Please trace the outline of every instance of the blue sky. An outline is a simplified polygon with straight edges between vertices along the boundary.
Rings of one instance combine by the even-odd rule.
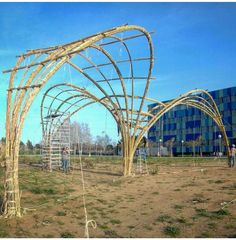
[[[0,3],[0,70],[11,68],[15,64],[16,56],[28,49],[44,47],[70,42],[109,28],[121,25],[125,23],[143,26],[150,31],[156,31],[152,36],[155,50],[155,64],[153,74],[157,79],[150,89],[149,96],[161,100],[166,100],[177,96],[182,93],[195,88],[201,88],[211,90],[234,86],[236,85],[236,27],[236,3]],[[36,102],[31,110],[23,132],[22,140],[32,139],[34,143],[40,142],[41,136],[40,124],[38,118],[39,102]],[[101,133],[104,128],[113,139],[117,139],[116,128],[113,124],[107,124],[103,118],[96,121],[88,113],[78,120],[88,122],[94,136]],[[1,106],[0,117],[0,138],[5,134],[5,124],[6,92],[9,75],[0,73],[0,102]],[[30,133],[29,128],[34,129],[34,134]]]

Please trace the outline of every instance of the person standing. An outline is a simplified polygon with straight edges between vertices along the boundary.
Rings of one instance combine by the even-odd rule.
[[[147,151],[145,147],[142,152],[142,160],[145,161],[147,160]]]
[[[230,153],[230,166],[228,167],[234,167],[235,162],[236,150],[235,146],[233,143]]]
[[[140,153],[140,152],[139,148],[137,148],[135,153],[136,157],[139,157]]]
[[[62,157],[62,168],[65,173],[68,172],[69,155],[69,151],[68,147],[64,148],[63,147],[61,155]]]

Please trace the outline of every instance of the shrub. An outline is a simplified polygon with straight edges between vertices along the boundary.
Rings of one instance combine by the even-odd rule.
[[[66,213],[63,211],[58,211],[56,215],[59,216],[66,216]]]
[[[120,220],[116,219],[112,219],[110,222],[113,224],[120,224],[122,222]]]
[[[112,238],[119,238],[120,236],[113,230],[105,230],[104,232],[107,237]]]
[[[57,193],[57,191],[56,190],[51,188],[47,189],[40,188],[38,187],[34,187],[36,188],[31,188],[30,191],[35,194],[43,194],[43,193],[48,195],[52,195]]]
[[[172,237],[178,237],[180,234],[180,229],[178,227],[172,226],[166,226],[164,229],[164,233],[169,236]]]
[[[198,208],[194,210],[197,212],[197,216],[204,217],[210,217],[211,216],[209,212],[206,211],[206,209],[198,209]]]
[[[171,223],[172,221],[171,217],[169,215],[163,214],[164,215],[160,215],[157,219],[157,221],[162,222],[167,222]]]
[[[66,231],[66,232],[60,234],[61,238],[74,238],[75,236],[71,233]]]

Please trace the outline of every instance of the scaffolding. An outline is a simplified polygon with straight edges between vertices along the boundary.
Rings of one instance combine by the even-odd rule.
[[[42,164],[44,169],[49,169],[47,170],[51,171],[62,168],[61,167],[61,155],[62,149],[68,147],[69,151],[70,149],[70,113],[68,113],[64,121],[60,119],[61,114],[56,114],[51,112],[51,114],[45,117],[45,121],[41,122],[43,123],[45,129],[45,125],[50,126],[48,130],[43,134],[42,147]],[[70,150],[69,152],[69,168],[70,166]]]
[[[148,176],[149,172],[148,169],[147,160],[146,149],[140,149],[136,152],[138,152],[136,166],[135,170],[135,174],[139,174],[143,175],[147,174]]]

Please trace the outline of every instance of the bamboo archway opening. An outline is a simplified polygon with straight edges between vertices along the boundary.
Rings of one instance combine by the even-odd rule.
[[[134,154],[143,137],[153,124],[159,119],[167,112],[179,105],[184,105],[196,108],[203,112],[215,121],[219,128],[222,134],[225,143],[226,149],[227,154],[229,154],[229,144],[225,129],[222,120],[220,113],[213,99],[209,93],[204,90],[199,89],[190,91],[171,101],[167,103],[163,103],[151,98],[145,98],[145,102],[151,104],[156,105],[147,112],[142,111],[141,116],[139,130],[139,134],[135,138],[134,145],[131,145],[130,150],[132,149],[132,154]],[[63,114],[60,115],[63,116],[67,111],[72,109],[72,115],[84,108],[96,102],[102,104],[111,114],[114,118],[118,126],[122,127],[119,123],[119,116],[114,114],[115,110],[109,103],[108,98],[103,98],[99,99],[83,89],[77,86],[65,83],[66,84],[59,84],[52,87],[46,92],[41,106],[41,116],[46,115],[49,113],[52,104],[51,102],[50,107],[44,107],[44,100],[48,93],[50,98],[53,98],[52,102],[58,100],[59,105],[56,109],[55,114],[59,111]],[[48,92],[56,88],[60,90],[58,94],[54,97]],[[126,164],[131,167],[128,169],[130,175],[132,171],[133,156],[128,164],[127,162]],[[50,134],[52,128],[48,127],[43,131],[46,136]],[[64,93],[67,93],[68,97],[64,100],[60,99],[59,96]],[[64,111],[60,111],[60,108],[64,105],[69,105]],[[123,152],[127,151],[128,145],[123,145]],[[69,101],[73,99],[78,99],[78,101],[74,101],[70,105]],[[123,109],[116,109],[122,114]],[[43,115],[43,109],[47,109],[47,111]],[[136,96],[136,99],[141,98],[141,97]],[[124,173],[128,170],[124,168]],[[58,122],[64,122],[59,119]],[[125,167],[125,160],[123,164]],[[63,87],[68,87],[64,89]],[[124,141],[122,137],[122,142]]]
[[[121,133],[121,137],[123,158],[123,175],[127,172],[126,166],[131,166],[129,170],[130,171],[129,175],[131,175],[133,156],[129,157],[129,163],[125,157],[124,153],[129,152],[134,153],[136,149],[132,149],[134,145],[130,145],[125,142],[125,138],[129,137],[132,141],[134,137],[134,143],[136,143],[137,137],[141,132],[141,130],[145,125],[148,121],[147,117],[151,115],[143,111],[140,113],[141,117],[139,123],[138,130],[138,134],[133,136],[129,136],[126,131],[125,127],[122,123],[121,115],[126,111],[126,109],[115,106],[110,103],[109,99],[115,96],[110,94],[108,97],[99,98],[89,92],[83,88],[72,84],[67,83],[63,83],[54,85],[47,90],[44,95],[41,104],[41,121],[43,124],[43,137],[45,141],[49,143],[50,138],[57,130],[59,126],[63,124],[63,122],[67,120],[68,116],[67,112],[70,112],[70,117],[72,116],[81,110],[93,104],[98,103],[108,110],[111,115],[114,119]],[[156,100],[148,98],[145,98],[145,103],[154,104],[163,104]],[[53,115],[58,116],[50,121],[48,121],[47,116],[50,116],[53,110]],[[133,130],[135,124],[129,123],[129,129]],[[123,99],[125,95],[117,95],[116,97],[119,99]],[[143,98],[139,96],[135,96],[135,99],[139,100]],[[129,95],[128,98],[132,98]],[[134,114],[137,114],[137,110]],[[125,119],[125,123],[128,121]]]
[[[51,87],[44,93],[43,98],[41,104],[41,116],[43,144],[45,148],[44,151],[45,151],[44,156],[46,164],[47,169],[51,170],[53,169],[52,162],[53,160],[57,169],[58,166],[57,159],[54,162],[54,152],[54,148],[51,148],[51,142],[54,137],[58,138],[58,132],[71,117],[82,110],[86,108],[95,104],[98,104],[104,107],[113,117],[117,124],[119,120],[117,116],[113,114],[112,107],[107,99],[99,99],[84,89],[78,86],[66,83],[62,84],[56,84]],[[64,142],[62,143],[59,138],[59,145],[64,146],[69,143]],[[99,117],[96,113],[92,116],[101,118],[104,117],[99,114]],[[56,155],[58,154],[58,149],[55,149]],[[52,159],[50,158],[52,153]]]

